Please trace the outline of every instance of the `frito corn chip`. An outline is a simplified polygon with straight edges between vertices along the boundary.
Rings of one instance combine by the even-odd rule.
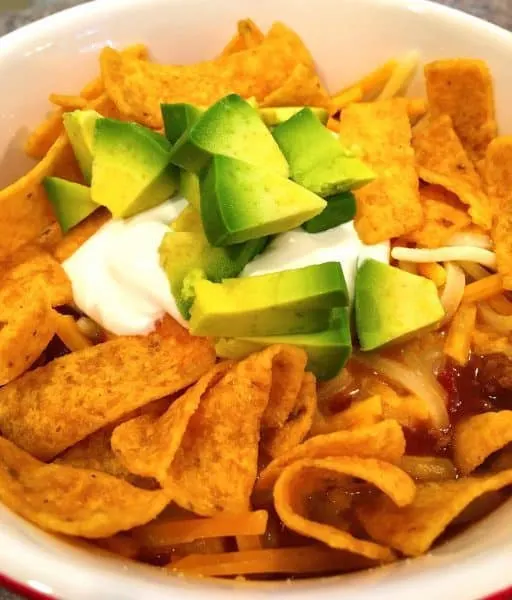
[[[396,549],[408,556],[417,556],[426,552],[457,516],[476,499],[488,492],[500,490],[512,483],[512,469],[493,475],[463,478],[453,481],[446,481],[419,483],[414,500],[411,505],[400,508],[387,498],[383,496],[372,498],[356,509],[359,520],[370,536],[376,541]]]
[[[256,478],[261,422],[267,405],[279,404],[282,391],[287,389],[286,375],[295,378],[295,373],[290,371],[298,364],[294,356],[303,352],[297,348],[286,346],[272,346],[247,358],[228,371],[203,397],[197,410],[191,418],[181,444],[169,469],[165,487],[171,498],[180,506],[201,516],[212,516],[220,512],[243,512],[249,510],[250,498]]]
[[[108,221],[112,218],[110,214],[106,209],[99,208],[88,217],[70,230],[59,242],[52,251],[57,261],[61,263],[67,259]]]
[[[39,357],[45,349],[55,333],[50,300],[42,276],[9,281],[0,291],[0,369],[0,385],[4,385],[23,374]]]
[[[405,101],[401,99],[371,103],[352,104],[344,110],[341,118],[340,139],[344,145],[361,150],[364,158],[377,174],[377,179],[356,192],[357,210],[355,221],[356,229],[362,241],[368,244],[373,244],[406,234],[418,228],[423,222],[423,210],[420,202],[418,177],[416,172],[414,154],[411,144],[411,129]]]
[[[507,444],[512,443],[512,410],[497,411],[474,416],[457,425],[454,434],[453,448],[454,452],[454,462],[461,473],[466,475],[471,473],[478,467],[492,454],[504,448]]]
[[[289,76],[280,87],[274,90],[264,98],[260,105],[263,107],[296,106],[311,106],[328,108],[331,101],[329,95],[320,80],[313,66],[302,64],[297,64]]]
[[[394,463],[398,462],[405,453],[405,438],[401,428],[396,421],[387,420],[370,427],[361,428],[317,436],[310,439],[274,460],[261,472],[256,485],[256,490],[264,490],[272,488],[276,480],[284,468],[302,459],[312,459],[343,456],[355,456],[361,458],[378,458],[384,461]]]
[[[343,494],[343,488],[350,484],[350,478],[356,478],[373,485],[386,494],[396,506],[402,507],[411,503],[415,493],[415,484],[407,474],[394,465],[375,459],[365,459],[353,457],[341,457],[321,460],[302,460],[286,467],[277,480],[274,490],[274,506],[281,520],[289,529],[304,536],[316,539],[335,549],[346,550],[380,562],[388,562],[396,557],[390,549],[372,542],[356,538],[343,527],[344,523],[339,520],[344,516],[337,513],[335,523],[320,522],[314,517],[326,519],[324,511],[315,510],[314,504],[315,496],[325,496],[327,489],[338,488]],[[347,512],[351,509],[350,495],[347,494]],[[340,523],[342,528],[337,527]]]
[[[57,139],[64,131],[62,116],[64,111],[60,108],[51,113],[30,135],[25,144],[24,148],[27,155],[33,158],[40,160],[45,156]],[[58,104],[64,104],[66,110],[72,110],[73,106],[77,108],[85,108],[87,101],[95,101],[103,94],[104,90],[103,82],[101,78],[96,78],[87,84],[82,90],[79,97],[69,97],[56,94],[52,95],[51,101],[56,100]],[[147,47],[141,44],[138,44],[123,50],[123,54],[137,58],[141,60],[147,59],[148,51]],[[80,98],[86,101],[84,105],[79,107],[82,103]],[[101,110],[97,111],[106,116],[114,116],[105,114]],[[69,103],[71,98],[73,102],[72,106]],[[91,105],[91,108],[98,109]]]
[[[66,136],[60,136],[52,146],[43,160],[39,163],[27,174],[6,188],[0,191],[0,210],[2,217],[0,224],[0,261],[12,254],[23,245],[33,240],[55,221],[54,215],[41,184],[43,178],[54,173],[59,162],[62,158],[68,144]]]
[[[460,201],[469,206],[469,213],[473,222],[486,230],[491,228],[493,213],[491,203],[483,190],[480,178],[475,168],[458,137],[453,127],[451,118],[446,114],[431,120],[426,124],[415,129],[412,140],[412,144],[416,154],[416,162],[420,178],[425,182],[441,186],[456,195]]]
[[[262,418],[262,426],[266,428],[279,428],[285,425],[297,404],[297,400],[303,383],[304,373],[307,362],[307,356],[304,351],[295,347],[291,349],[287,347],[286,351],[275,355],[272,366],[273,375],[272,386],[272,392],[270,400],[267,405]]]
[[[126,482],[100,472],[78,469],[62,465],[48,465],[40,462],[0,436],[0,500],[13,511],[46,530],[88,538],[101,538],[142,525],[154,519],[165,507],[169,501],[163,491],[148,491],[136,488]]]
[[[24,149],[27,155],[38,160],[43,158],[49,151],[63,131],[63,122],[62,120],[63,110],[59,109],[52,112],[30,135],[25,144]]]
[[[111,441],[112,449],[121,462],[132,473],[143,476],[156,478],[162,485],[166,481],[169,468],[181,443],[191,417],[196,412],[203,397],[221,378],[232,365],[228,362],[220,364],[205,375],[179,398],[175,400],[163,415],[146,414],[121,424],[114,430]]]
[[[208,340],[191,336],[170,318],[165,318],[151,335],[139,337],[121,337],[106,343],[61,357],[42,367],[25,375],[0,390],[0,429],[4,436],[42,460],[48,460],[100,429],[115,422],[132,411],[153,401],[184,388],[193,383],[214,364],[215,354]]]
[[[88,469],[100,471],[128,481],[140,487],[146,487],[150,484],[157,485],[155,481],[146,479],[133,474],[125,467],[113,451],[111,443],[112,435],[117,425],[110,425],[97,431],[68,449],[57,457],[53,462],[57,464],[63,464],[77,468]],[[128,421],[143,415],[149,415],[156,418],[164,413],[169,406],[170,400],[166,397],[150,403],[136,410],[121,419]]]
[[[124,466],[114,453],[111,446],[112,427],[107,427],[94,433],[67,450],[53,461],[56,464],[61,464],[80,469],[86,469],[104,472],[120,479],[130,481],[131,473]]]
[[[512,157],[512,136],[507,137],[500,137],[489,144],[485,162],[485,178],[489,195],[496,211],[496,218],[493,225],[492,235],[494,243],[499,273],[503,275],[503,282],[505,289],[512,290]]]
[[[260,102],[274,90],[282,86],[298,64],[313,65],[311,55],[299,37],[282,23],[275,23],[261,45],[210,61],[184,66],[151,64],[125,56],[110,48],[104,49],[101,56],[102,75],[107,93],[124,116],[155,128],[162,128],[161,103],[187,102],[202,106],[207,106],[229,93],[237,93],[246,98],[254,97]]]
[[[236,34],[225,47],[220,56],[228,56],[237,52],[258,46],[263,41],[265,36],[254,22],[250,19],[246,19],[238,22],[237,27],[238,30]]]
[[[315,413],[317,409],[316,380],[314,376],[310,373],[305,373],[298,396],[296,404],[284,425],[277,429],[268,429],[263,431],[262,447],[271,458],[275,458],[291,450],[302,442],[310,431],[312,426]]]
[[[85,184],[84,179],[73,150],[66,136],[62,135],[66,138],[66,143],[59,158],[55,163],[52,173],[55,177],[59,177],[76,183]]]
[[[484,157],[488,145],[496,135],[497,131],[494,110],[494,94],[491,74],[484,61],[471,59],[451,59],[435,61],[425,66],[426,85],[430,111],[434,118],[445,114],[452,118],[455,129],[471,159],[476,162]]]
[[[36,245],[27,245],[11,257],[1,265],[2,271],[4,274],[0,279],[0,286],[5,286],[17,281],[36,277],[39,275],[43,276],[45,286],[52,306],[60,306],[71,303],[73,299],[71,283],[65,272],[57,261],[49,254]]]
[[[428,185],[420,188],[420,196],[425,216],[425,220],[421,227],[407,235],[406,239],[416,243],[419,247],[432,248],[441,247],[455,234],[469,225],[471,221],[466,211],[455,195],[451,193],[441,186]]]
[[[312,435],[326,434],[338,431],[371,426],[383,420],[383,411],[382,400],[379,395],[375,395],[366,399],[355,402],[346,409],[338,413],[326,418],[322,416],[318,415],[312,430]]]

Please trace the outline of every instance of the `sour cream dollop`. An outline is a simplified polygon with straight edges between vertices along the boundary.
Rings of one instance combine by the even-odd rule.
[[[166,274],[160,265],[158,249],[164,236],[169,230],[168,224],[176,218],[187,204],[184,199],[167,201],[159,206],[127,220],[113,220],[108,222],[63,263],[63,267],[71,281],[75,303],[86,314],[106,329],[118,335],[137,335],[150,333],[158,320],[168,313],[181,323],[186,325],[177,307]]]

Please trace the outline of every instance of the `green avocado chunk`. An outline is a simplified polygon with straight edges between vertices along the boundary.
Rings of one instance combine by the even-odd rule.
[[[49,200],[54,210],[55,214],[63,233],[67,233],[69,230],[82,221],[98,208],[98,205],[91,200],[91,193],[89,188],[83,185],[55,177],[46,177],[43,181],[43,185]]]
[[[361,349],[368,352],[394,342],[402,341],[419,334],[431,327],[436,326],[445,314],[435,284],[429,279],[415,275],[372,259],[367,259],[359,268],[356,275],[355,290],[355,305],[356,327]]]
[[[257,110],[238,95],[234,94],[225,97],[206,110],[198,120],[185,131],[175,144],[172,151],[171,162],[181,168],[198,173],[208,164],[212,156],[218,154],[240,159],[254,165],[262,167],[285,177],[289,175],[288,164],[269,130],[263,122]]]
[[[161,109],[164,125],[165,134],[168,140],[174,145],[185,131],[191,127],[201,116],[205,110],[191,104],[183,103],[176,103],[174,104],[162,104]]]
[[[318,379],[323,380],[331,379],[337,375],[346,364],[351,354],[352,347],[348,312],[346,308],[333,309],[329,328],[323,331],[309,334],[235,338],[220,338],[216,344],[216,352],[218,357],[238,360],[264,348],[276,344],[284,344],[296,346],[305,350],[308,355],[307,369],[315,374]]]
[[[340,263],[332,262],[259,276],[225,280],[218,284],[202,281],[196,285],[196,298],[191,311],[190,332],[196,335],[238,337],[285,334],[310,333],[328,328],[331,318],[331,309],[348,305],[348,292]]]
[[[174,195],[179,186],[179,171],[170,161],[171,144],[165,137],[138,124],[123,122],[112,119],[103,118],[97,121],[96,126],[91,192],[93,201],[108,208],[114,217],[125,218],[157,206]]]
[[[276,126],[286,121],[305,108],[303,105],[298,107],[276,107],[260,108],[259,111],[261,117],[267,126]],[[329,113],[327,109],[316,107],[310,107],[310,109],[313,113],[320,121],[323,124],[327,124]]]
[[[190,309],[195,297],[195,283],[203,279],[218,282],[224,279],[237,277],[246,265],[250,261],[263,250],[267,240],[263,238],[245,243],[222,248],[216,248],[210,247],[203,231],[181,231],[167,233],[164,237],[159,250],[161,265],[168,277],[173,295],[182,316],[187,320],[190,316]]]
[[[356,212],[356,199],[352,192],[343,192],[339,194],[326,199],[327,205],[323,212],[303,224],[302,228],[309,233],[319,233],[331,229],[354,219]]]
[[[214,156],[211,164],[201,182],[201,216],[208,240],[214,246],[228,245],[283,232],[299,226],[304,222],[322,212],[327,204],[323,199],[299,185],[270,171],[256,167],[246,162],[224,156]]]
[[[327,197],[346,191],[359,188],[372,181],[375,177],[374,172],[361,161],[344,148],[322,124],[310,108],[305,108],[273,130],[274,137],[289,163],[291,176],[296,182],[323,197]]]
[[[189,203],[196,210],[200,211],[200,179],[198,175],[189,171],[181,170],[180,173],[180,193]]]
[[[85,180],[87,184],[91,183],[92,174],[93,152],[96,124],[98,120],[103,118],[99,113],[93,110],[78,110],[63,114],[63,123],[76,158]]]

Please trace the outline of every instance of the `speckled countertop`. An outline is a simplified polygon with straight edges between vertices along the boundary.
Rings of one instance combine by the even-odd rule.
[[[0,36],[25,24],[54,12],[85,2],[87,0],[0,0]],[[512,30],[512,0],[438,0],[440,3],[463,10]],[[21,598],[0,589],[0,600],[21,600]],[[21,5],[27,6],[19,11],[12,8]]]

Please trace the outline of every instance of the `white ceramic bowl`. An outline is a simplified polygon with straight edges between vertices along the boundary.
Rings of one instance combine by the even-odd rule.
[[[417,47],[427,60],[443,57],[469,56],[487,59],[495,75],[499,120],[502,131],[512,134],[512,81],[510,77],[512,35],[489,24],[444,7],[418,0],[185,0],[99,0],[53,16],[0,39],[0,186],[19,175],[30,164],[18,148],[26,130],[38,122],[49,108],[46,98],[51,91],[74,93],[97,72],[97,52],[104,45],[124,46],[137,42],[148,43],[157,59],[177,63],[213,57],[230,37],[237,19],[252,16],[263,28],[281,19],[300,33],[311,50],[328,85],[333,88],[350,81],[390,57]],[[354,600],[432,600],[475,600],[512,586],[512,501],[483,521],[425,557],[369,572],[321,581],[240,586],[233,583],[189,580],[166,575],[159,570],[96,555],[41,532],[0,506],[0,572],[7,582],[17,582],[39,597],[37,592],[67,600],[163,600],[174,596],[184,600],[223,600],[227,592],[246,600],[272,596],[304,600],[314,594],[317,600],[334,596]],[[512,588],[500,598],[512,598]]]

